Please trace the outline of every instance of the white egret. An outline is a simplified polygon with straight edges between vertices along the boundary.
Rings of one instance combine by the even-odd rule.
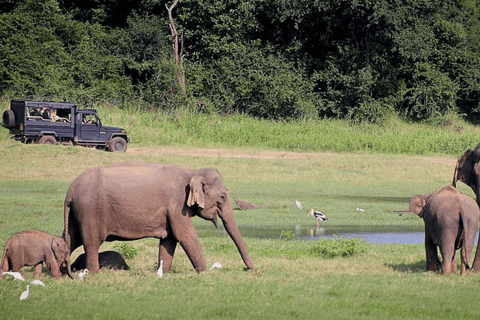
[[[303,207],[301,203],[297,200],[295,203],[296,208],[301,210],[302,208],[303,210]]]
[[[40,280],[34,280],[29,283],[35,285],[40,285],[44,287],[46,287],[46,285]]]
[[[220,263],[214,263],[210,269],[211,270],[215,268],[222,268],[222,267]]]
[[[317,229],[319,229],[320,221],[323,221],[328,220],[328,217],[321,212],[320,211],[316,211],[312,208],[313,209],[310,209],[308,214],[307,217],[310,215],[316,218],[317,220]]]
[[[88,269],[85,268],[82,272],[79,273],[77,277],[79,279],[77,280],[83,281],[83,277],[88,273]]]
[[[361,208],[357,207],[356,210],[360,212],[364,212],[365,210]]]
[[[163,260],[160,260],[160,265],[157,272],[158,277],[162,277],[164,273],[163,272]]]
[[[26,300],[29,296],[29,285],[27,285],[27,290],[22,293],[20,297],[20,300]]]
[[[15,279],[13,280],[25,281],[25,280],[21,274],[20,272],[3,272],[2,275],[8,274],[9,275],[13,277]]]

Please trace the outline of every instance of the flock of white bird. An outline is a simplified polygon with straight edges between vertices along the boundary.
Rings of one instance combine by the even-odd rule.
[[[27,286],[27,287],[26,291],[22,292],[21,297],[20,295],[20,300],[25,300],[29,297],[30,293],[30,285],[39,285],[45,287],[47,286],[40,280],[32,280]],[[18,272],[3,272],[2,275],[8,275],[12,276],[14,280],[22,281],[26,281],[25,280],[22,275]]]
[[[46,287],[46,285],[40,280],[32,280],[27,286],[27,287],[26,291],[22,292],[21,297],[20,295],[20,300],[26,300],[30,295],[30,285],[40,285],[44,287]],[[23,277],[20,272],[3,272],[2,275],[8,275],[12,276],[14,280],[22,281],[26,281]],[[81,281],[83,281],[84,277],[88,273],[88,269],[85,268],[84,270],[77,275],[77,279]],[[163,260],[161,260],[160,265],[157,271],[157,274],[160,279],[164,274],[163,269]],[[217,262],[212,265],[213,266],[209,269],[211,270],[217,268],[222,268],[221,264]]]

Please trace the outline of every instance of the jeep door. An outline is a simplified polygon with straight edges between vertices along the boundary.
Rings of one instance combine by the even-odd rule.
[[[100,141],[100,135],[101,123],[99,119],[97,118],[95,114],[81,114],[81,118],[80,131],[77,136],[81,140],[96,141]]]

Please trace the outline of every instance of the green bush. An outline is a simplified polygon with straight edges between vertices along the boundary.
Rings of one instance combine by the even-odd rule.
[[[282,230],[280,237],[283,240],[288,241],[286,240],[291,240],[296,238],[295,233],[291,230]]]
[[[333,258],[339,256],[345,257],[360,253],[366,251],[366,242],[358,238],[348,239],[343,236],[338,239],[334,238],[334,239],[329,238],[321,237],[316,245],[308,249],[309,254],[312,256],[318,256],[322,257]]]
[[[130,259],[138,255],[138,249],[135,247],[131,245],[126,242],[119,242],[114,245],[114,250],[116,250],[118,252],[124,257],[128,259]]]

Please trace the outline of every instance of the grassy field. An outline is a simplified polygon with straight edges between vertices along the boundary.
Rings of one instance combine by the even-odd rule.
[[[200,234],[203,251],[208,266],[219,261],[224,267],[197,275],[183,251],[178,247],[171,272],[160,279],[155,275],[159,240],[147,239],[129,242],[139,253],[126,261],[132,270],[118,271],[101,270],[98,275],[87,275],[83,282],[66,278],[52,280],[45,269],[41,278],[48,287],[31,286],[31,297],[25,301],[18,300],[28,283],[4,279],[0,281],[0,313],[2,319],[291,319],[472,319],[480,316],[476,303],[479,298],[480,274],[462,277],[458,274],[445,276],[425,272],[424,245],[378,244],[365,243],[354,255],[329,257],[318,253],[316,241],[287,240],[246,237],[245,241],[256,269],[246,273],[242,261],[231,240],[225,236],[210,237]],[[429,151],[424,153],[398,154],[367,150],[315,153],[319,151],[333,151],[336,147],[323,149],[270,147],[278,151],[262,156],[263,145],[252,147],[230,143],[228,139],[205,141],[192,134],[182,148],[177,140],[155,142],[158,127],[148,129],[143,137],[139,125],[129,125],[123,111],[104,116],[106,124],[126,127],[132,135],[132,142],[127,153],[119,154],[78,147],[24,145],[9,139],[7,129],[0,129],[0,251],[14,233],[29,229],[39,229],[58,236],[63,230],[63,200],[71,181],[82,171],[91,167],[129,160],[175,163],[188,168],[215,167],[220,171],[232,196],[260,205],[263,209],[248,211],[234,211],[240,228],[250,225],[315,227],[315,220],[306,216],[310,207],[322,210],[329,218],[323,225],[403,225],[422,226],[422,220],[410,213],[400,216],[387,211],[406,209],[413,194],[430,192],[450,184],[457,157],[467,148],[474,148],[477,142],[469,142],[460,148],[452,145],[449,150],[459,148],[460,152]],[[462,133],[447,130],[444,139],[454,141],[467,140],[465,132],[476,132],[475,127],[466,127]],[[33,270],[28,266],[21,271],[27,280],[33,280]],[[214,228],[212,224],[195,217],[197,227]],[[309,150],[289,158],[287,150]],[[301,200],[305,208],[302,212],[294,207],[295,200]],[[423,130],[425,136],[435,137],[436,129]],[[464,184],[458,184],[462,192],[474,195]],[[104,243],[102,250],[112,249],[116,243]],[[139,124],[149,117],[143,114],[136,117]],[[174,127],[178,125],[173,119],[163,121]],[[213,147],[229,147],[225,150],[207,151]],[[368,140],[368,136],[359,133],[356,138]],[[79,248],[73,254],[72,260],[83,251]],[[241,155],[230,156],[234,147]],[[356,206],[364,208],[366,212],[356,212]],[[387,130],[386,137],[396,135]],[[354,130],[345,126],[344,131]]]

